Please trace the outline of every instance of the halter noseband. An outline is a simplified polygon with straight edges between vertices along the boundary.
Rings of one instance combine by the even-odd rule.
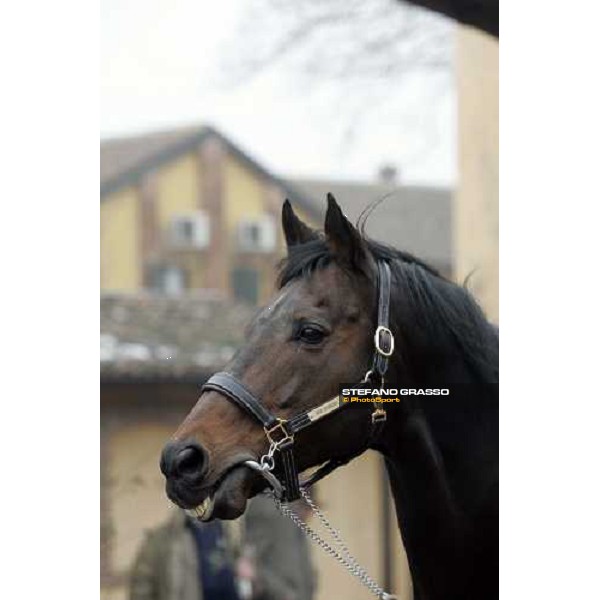
[[[296,433],[306,428],[322,418],[348,405],[337,396],[307,411],[301,413],[287,420],[277,417],[267,410],[247,387],[232,375],[225,372],[217,372],[201,387],[201,392],[212,390],[223,395],[251,415],[262,425],[269,444],[269,451],[260,459],[260,463],[253,461],[245,461],[246,465],[260,472],[272,487],[277,497],[286,502],[294,501],[300,497],[300,487],[308,488],[338,467],[346,463],[369,447],[380,432],[386,419],[386,410],[374,402],[371,416],[371,430],[365,447],[358,452],[338,459],[331,459],[315,471],[312,476],[301,484],[293,453],[294,437]],[[389,318],[391,279],[390,267],[387,262],[377,261],[378,285],[378,309],[377,326],[374,338],[375,350],[372,365],[363,378],[362,383],[370,382],[375,375],[382,386],[389,363],[389,359],[394,351],[394,338],[389,326]],[[280,460],[275,464],[275,452],[277,452]],[[276,468],[277,476],[272,472]]]

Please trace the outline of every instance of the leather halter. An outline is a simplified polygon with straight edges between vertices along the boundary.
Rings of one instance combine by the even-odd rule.
[[[253,417],[263,426],[269,445],[268,453],[261,458],[260,465],[253,461],[247,461],[249,466],[260,471],[273,488],[276,494],[282,501],[289,502],[300,498],[300,486],[308,488],[338,467],[345,464],[368,448],[379,434],[386,419],[385,409],[373,402],[373,411],[371,415],[371,430],[365,447],[358,452],[338,459],[330,459],[301,484],[293,453],[294,436],[320,419],[348,405],[338,396],[286,420],[278,417],[267,410],[250,390],[234,376],[226,372],[217,372],[202,386],[201,392],[212,390],[223,395]],[[389,328],[389,318],[391,279],[390,267],[387,262],[377,261],[378,285],[378,309],[377,326],[374,338],[375,350],[372,365],[363,378],[362,383],[371,382],[374,377],[378,377],[378,384],[383,385],[390,358],[394,351],[394,337]],[[274,456],[277,451],[279,459],[276,464]],[[270,473],[275,467],[277,475]]]

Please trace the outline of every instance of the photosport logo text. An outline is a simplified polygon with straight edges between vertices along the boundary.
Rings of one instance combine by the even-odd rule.
[[[374,402],[390,403],[401,402],[403,397],[410,396],[449,396],[451,391],[447,388],[381,388],[359,387],[342,386],[340,394],[343,401],[351,403]]]

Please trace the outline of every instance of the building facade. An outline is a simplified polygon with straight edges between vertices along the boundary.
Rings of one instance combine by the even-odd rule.
[[[309,224],[322,229],[326,192],[333,192],[350,218],[354,221],[369,204],[385,197],[385,202],[371,215],[366,230],[373,238],[412,252],[432,264],[447,276],[452,276],[451,191],[446,189],[398,185],[384,182],[352,182],[285,180],[276,177],[218,132],[210,128],[200,127],[151,134],[130,138],[104,141],[101,145],[101,292],[133,293],[150,290],[171,294],[200,289],[216,291],[224,298],[255,304],[261,304],[274,289],[276,265],[285,252],[280,222],[281,205],[286,196],[291,200],[298,215]]]
[[[309,205],[300,194],[272,175],[215,130],[203,127],[102,142],[101,150],[101,291],[106,292],[135,292],[151,290],[174,294],[187,290],[206,289],[219,291],[224,297],[256,304],[266,299],[273,289],[274,267],[285,249],[279,223],[282,200],[289,197],[301,215],[310,222],[314,220]]]

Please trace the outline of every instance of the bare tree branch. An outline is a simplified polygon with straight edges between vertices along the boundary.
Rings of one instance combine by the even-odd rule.
[[[451,66],[451,54],[450,27],[427,12],[392,0],[371,0],[367,2],[355,0],[254,0],[242,28],[245,45],[233,47],[223,68],[228,78],[237,85],[260,74],[265,69],[282,64],[305,76],[308,84],[330,79],[349,81],[370,79],[378,80],[383,76],[398,78],[407,73],[426,70],[449,71]]]
[[[441,84],[442,90],[430,99],[430,104],[434,104],[444,97],[451,84],[454,50],[452,24],[446,19],[408,3],[391,0],[251,0],[238,34],[225,51],[221,69],[224,87],[237,87],[271,69],[277,69],[294,78],[294,85],[304,92],[309,88],[321,85],[326,95],[334,85],[339,100],[332,117],[341,129],[342,146],[349,149],[352,140],[377,106],[382,108],[391,100],[390,87],[396,92],[406,83],[406,89],[414,89],[414,83],[425,74],[428,80]],[[409,102],[418,97],[409,93],[405,97]]]

